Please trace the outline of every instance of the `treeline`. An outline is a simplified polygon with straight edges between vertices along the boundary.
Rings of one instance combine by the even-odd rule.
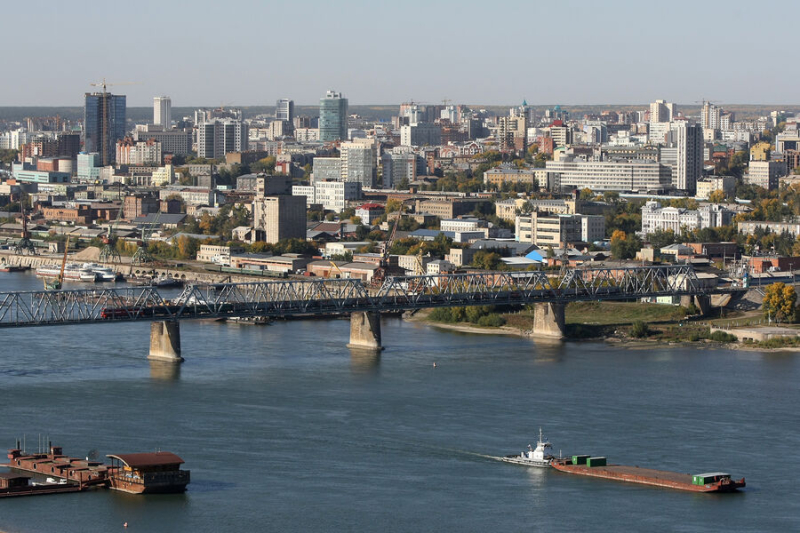
[[[503,326],[506,322],[504,318],[498,313],[496,306],[472,306],[468,307],[435,308],[427,317],[433,321],[447,323],[470,323],[485,327],[498,327]]]

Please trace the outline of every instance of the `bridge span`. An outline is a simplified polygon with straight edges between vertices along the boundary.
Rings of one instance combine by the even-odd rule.
[[[570,302],[593,300],[626,300],[646,297],[675,296],[694,297],[702,309],[710,294],[738,292],[734,287],[705,287],[690,265],[621,268],[578,268],[559,271],[491,272],[459,274],[390,277],[379,289],[371,289],[356,279],[295,279],[246,283],[188,285],[178,297],[165,298],[157,288],[148,287],[75,290],[8,292],[0,293],[0,328],[86,324],[115,324],[133,321],[152,321],[150,357],[180,361],[179,321],[189,319],[215,319],[237,317],[337,316],[349,314],[351,318],[350,347],[381,350],[379,316],[381,312],[393,312],[438,307],[485,305],[535,305],[533,334],[562,337],[564,328],[564,305]]]

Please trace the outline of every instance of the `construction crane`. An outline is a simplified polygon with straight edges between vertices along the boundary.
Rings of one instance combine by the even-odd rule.
[[[328,271],[326,278],[330,278],[333,273],[334,269],[339,272],[338,273],[338,278],[345,278],[344,274],[338,266],[334,261],[330,261],[331,266],[333,267],[332,269]]]
[[[110,224],[109,227],[108,234],[103,237],[104,245],[100,253],[99,258],[101,262],[121,262],[121,258],[116,248],[116,241],[114,238],[114,229],[118,224],[121,218],[124,206],[120,205],[115,221]]]
[[[92,83],[88,84],[94,87],[102,87],[103,94],[107,94],[107,86],[136,85],[140,82],[123,82],[107,83],[105,78],[103,78],[102,82]]]
[[[153,260],[148,251],[149,240],[157,224],[161,214],[161,211],[159,210],[151,223],[149,223],[142,229],[142,245],[137,249],[132,258],[132,265],[140,265],[146,263],[152,262]]]
[[[55,280],[49,283],[45,280],[44,286],[45,290],[59,290],[62,288],[63,284],[65,268],[70,241],[70,235],[68,235],[66,241],[60,269],[58,276]]]
[[[20,210],[22,217],[22,225],[21,238],[17,243],[14,250],[15,254],[23,255],[26,250],[32,255],[37,255],[36,249],[30,238],[30,233],[28,229],[24,201],[24,196],[20,195]]]
[[[380,260],[378,269],[376,269],[372,279],[372,287],[381,287],[386,278],[390,264],[390,250],[395,241],[396,233],[403,215],[404,213],[405,204],[401,204],[395,224],[393,226],[388,239],[385,241],[382,255]],[[389,213],[387,213],[387,222],[388,220]]]

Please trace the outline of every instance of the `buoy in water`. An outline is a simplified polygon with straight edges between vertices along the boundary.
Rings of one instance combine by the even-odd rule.
[[[433,364],[434,369],[435,368],[437,367],[437,363],[435,361]]]

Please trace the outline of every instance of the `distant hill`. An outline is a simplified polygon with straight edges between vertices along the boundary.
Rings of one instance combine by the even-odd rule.
[[[28,117],[60,116],[65,119],[74,120],[83,118],[83,107],[46,107],[0,107],[0,121],[21,121]],[[800,105],[728,104],[719,104],[727,111],[735,112],[738,120],[766,115],[773,110],[780,110],[792,114],[800,112]],[[598,114],[605,110],[626,111],[645,110],[649,108],[649,104],[614,105],[561,105],[562,109],[568,110],[572,118],[579,118],[586,114]],[[399,104],[393,105],[351,105],[349,109],[351,113],[356,113],[369,120],[378,120],[389,121],[392,116],[398,114]],[[127,112],[128,118],[134,122],[145,123],[152,120],[152,107],[128,107]],[[246,117],[253,117],[261,114],[274,115],[275,106],[231,106],[242,108]],[[505,115],[511,106],[485,106],[477,104],[467,105],[474,109],[485,109],[492,115]],[[192,116],[197,107],[172,107],[172,118]],[[699,116],[701,106],[696,104],[688,105],[678,104],[679,111],[688,116]],[[295,115],[318,116],[318,106],[295,106]],[[548,109],[555,105],[532,105],[539,117]]]

